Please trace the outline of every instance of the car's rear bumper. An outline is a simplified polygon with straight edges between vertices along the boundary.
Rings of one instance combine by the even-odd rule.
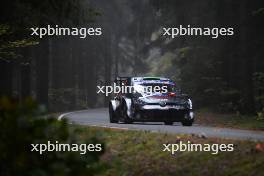
[[[174,107],[174,108],[166,106],[164,107],[158,107],[155,109],[151,108],[148,106],[143,109],[144,108],[142,108],[136,112],[135,119],[137,121],[149,121],[153,122],[168,121],[172,121],[177,122],[185,120],[193,121],[194,119],[194,114],[192,110],[184,108],[179,108]]]
[[[182,105],[168,105],[164,106],[156,105],[146,105],[142,106],[138,109],[143,110],[144,110],[148,111],[149,109],[149,111],[154,110],[154,111],[157,110],[163,111],[164,110],[174,110],[172,111],[176,110],[180,111],[181,110],[186,110],[187,108]]]

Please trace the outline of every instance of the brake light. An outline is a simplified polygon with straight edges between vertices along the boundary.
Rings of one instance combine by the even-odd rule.
[[[169,92],[168,95],[172,97],[176,96],[176,93],[172,92]]]

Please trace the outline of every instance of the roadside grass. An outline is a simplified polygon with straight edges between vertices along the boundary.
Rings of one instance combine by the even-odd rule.
[[[236,115],[237,114],[223,114],[211,112],[207,110],[201,109],[202,110],[197,110],[195,113],[196,116],[195,123],[202,125],[211,126],[223,127],[232,128],[244,129],[257,130],[264,130],[264,121],[263,119],[259,120],[256,116]]]
[[[209,176],[218,175],[255,176],[259,176],[263,175],[264,151],[264,144],[259,142],[221,139],[215,138],[201,138],[197,136],[168,134],[143,131],[131,131],[115,129],[111,129],[96,127],[87,127],[76,125],[71,125],[71,129],[75,131],[77,130],[80,138],[85,138],[91,136],[96,136],[105,142],[105,152],[101,159],[107,165],[107,169],[99,175],[119,176],[134,175],[139,176],[150,175],[154,176],[159,175],[189,175],[194,176],[198,175]],[[221,144],[223,143],[228,144],[232,143],[235,147],[233,152],[219,152],[218,154],[214,155],[209,152],[177,152],[173,155],[168,152],[163,152],[163,144],[173,143],[171,144],[179,143],[179,141],[185,142],[190,141],[197,144],[215,144],[213,143]]]

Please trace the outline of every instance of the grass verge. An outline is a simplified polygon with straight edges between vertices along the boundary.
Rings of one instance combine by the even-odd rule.
[[[260,130],[264,130],[264,119],[260,120],[253,116],[240,115],[232,114],[221,114],[217,113],[209,112],[206,110],[199,110],[195,112],[196,117],[195,122],[196,123],[201,125],[212,126],[220,127],[235,128],[241,129]]]
[[[153,133],[145,131],[129,131],[123,130],[92,127],[87,127],[74,125],[70,127],[77,130],[81,138],[85,138],[91,136],[97,136],[105,142],[105,153],[102,157],[102,162],[106,163],[108,169],[102,172],[101,175],[135,175],[139,176],[144,175],[189,175],[193,176],[197,175],[210,176],[216,175],[257,176],[263,175],[264,151],[264,144],[262,143],[249,141],[231,140],[212,138],[200,138],[195,136]],[[228,144],[230,143],[234,144],[235,148],[234,152],[221,152],[216,155],[214,155],[209,152],[176,152],[176,154],[172,155],[168,152],[163,152],[163,144],[172,143],[179,143],[180,140],[184,142],[191,141],[192,143],[203,144],[207,143],[211,144],[215,143],[220,144],[224,143]]]

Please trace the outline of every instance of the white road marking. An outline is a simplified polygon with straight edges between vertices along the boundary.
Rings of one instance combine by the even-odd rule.
[[[74,113],[83,112],[87,111],[88,109],[87,110],[83,110],[71,112],[61,114],[58,118],[59,122],[61,120],[66,116]]]
[[[58,118],[59,121],[62,120],[63,117],[72,113],[72,112],[68,113],[65,113],[60,115]]]

